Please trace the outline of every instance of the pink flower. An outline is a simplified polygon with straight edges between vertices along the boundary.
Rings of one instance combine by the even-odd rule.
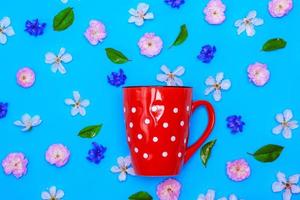
[[[34,84],[35,80],[35,75],[34,71],[27,67],[20,69],[17,73],[17,82],[21,87],[28,88],[32,86]]]
[[[163,43],[160,37],[155,35],[155,33],[145,33],[141,39],[139,40],[138,45],[140,49],[140,53],[148,57],[152,57],[158,55],[162,49]]]
[[[247,162],[243,159],[238,159],[240,160],[237,160],[230,162],[227,163],[227,174],[229,178],[235,181],[242,181],[249,177],[250,175],[250,168]]]
[[[289,12],[293,7],[293,1],[291,0],[271,0],[269,3],[269,12],[271,16],[276,17],[282,17],[289,13]]]
[[[207,5],[203,11],[206,16],[205,15],[205,20],[210,24],[220,24],[224,22],[225,18],[226,18],[224,13],[226,9],[226,7],[222,2],[221,0],[211,0]]]
[[[106,36],[106,32],[104,24],[99,21],[95,20],[91,20],[89,23],[89,26],[84,34],[88,41],[93,45],[97,45],[98,43],[103,41],[103,40]]]
[[[58,167],[62,167],[63,166],[68,162],[70,155],[70,153],[68,149],[64,145],[60,144],[52,144],[48,149],[46,153],[46,159],[50,164],[55,165]]]
[[[28,161],[23,153],[21,153],[15,152],[17,153],[12,153],[8,154],[6,158],[2,161],[2,164],[4,171],[7,175],[12,174],[17,178],[19,178],[26,174]]]
[[[248,76],[251,82],[252,82],[257,86],[261,86],[265,85],[268,81],[270,77],[270,73],[268,69],[266,64],[261,64],[263,63],[256,62],[256,63],[249,65],[248,70]]]
[[[156,193],[160,200],[177,200],[179,197],[180,193],[181,185],[177,180],[173,179],[170,178],[159,184],[157,187]]]

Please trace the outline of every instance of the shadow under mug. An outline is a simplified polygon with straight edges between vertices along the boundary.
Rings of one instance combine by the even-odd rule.
[[[200,147],[208,137],[212,130],[214,125],[215,119],[214,109],[210,103],[202,100],[192,101],[192,87],[162,86],[133,86],[123,88],[124,98],[124,114],[126,126],[127,139],[130,151],[133,167],[137,175],[146,176],[173,176],[178,174],[181,168]],[[207,109],[208,119],[208,124],[201,137],[195,143],[188,147],[189,131],[189,122],[191,115],[197,107],[203,106]]]

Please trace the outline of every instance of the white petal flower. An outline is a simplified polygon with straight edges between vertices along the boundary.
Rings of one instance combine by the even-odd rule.
[[[198,200],[214,200],[215,198],[215,191],[210,189],[209,189],[206,194],[200,194],[197,199]]]
[[[5,44],[7,41],[7,36],[11,36],[15,35],[14,29],[10,26],[10,18],[8,17],[3,17],[0,21],[0,44]]]
[[[232,194],[228,197],[230,198],[223,197],[218,199],[219,200],[238,200],[238,197],[234,194]]]
[[[284,113],[280,113],[275,116],[276,120],[279,124],[272,129],[273,134],[278,134],[282,133],[283,137],[287,139],[293,138],[292,137],[292,129],[294,129],[298,128],[298,123],[296,120],[292,120],[293,116],[293,114],[291,110],[289,109],[287,109],[282,112]]]
[[[71,99],[69,98],[65,99],[65,104],[72,106],[71,111],[71,115],[74,116],[78,114],[78,112],[81,116],[85,116],[86,114],[86,110],[84,109],[90,105],[90,101],[87,99],[85,99],[81,100],[80,93],[77,91],[73,91],[73,98],[75,99]]]
[[[127,157],[118,157],[117,160],[118,166],[114,166],[111,168],[111,172],[116,173],[120,173],[118,177],[119,181],[125,181],[126,179],[127,174],[134,175],[136,174],[131,166],[131,160],[130,156],[125,156]]]
[[[283,199],[286,200],[290,200],[292,196],[292,194],[295,194],[300,193],[300,187],[297,185],[299,181],[300,174],[297,174],[290,176],[287,180],[285,174],[281,172],[279,172],[278,171],[277,176],[278,181],[277,181],[272,184],[272,188],[273,192],[279,192],[284,191],[283,194]]]
[[[25,127],[21,130],[24,131],[29,131],[34,127],[39,125],[42,121],[43,120],[41,120],[39,115],[36,115],[32,117],[28,114],[27,113],[22,116],[21,120],[18,120],[13,123],[17,126]]]
[[[134,23],[138,26],[139,26],[143,25],[144,21],[144,20],[153,19],[154,17],[153,13],[147,13],[149,9],[149,5],[145,3],[139,3],[136,10],[132,8],[128,11],[132,16],[130,16],[130,18],[128,20],[129,23]]]
[[[183,86],[183,84],[182,80],[175,76],[180,76],[184,74],[185,70],[186,69],[182,66],[178,66],[173,72],[170,71],[166,65],[162,65],[161,68],[161,70],[166,74],[158,74],[156,78],[158,81],[167,83],[168,86]]]
[[[65,74],[67,72],[65,68],[62,64],[63,63],[68,63],[72,61],[72,55],[68,53],[65,53],[65,48],[61,48],[58,55],[53,54],[55,53],[50,52],[46,53],[45,56],[45,63],[49,64],[53,64],[51,66],[51,71],[55,73],[58,71],[62,74]]]
[[[221,72],[217,74],[215,78],[211,76],[210,76],[206,79],[205,83],[208,87],[205,89],[204,94],[207,95],[213,92],[213,97],[215,101],[220,101],[222,97],[222,93],[221,92],[222,90],[226,90],[230,89],[231,85],[231,81],[229,79],[225,79],[224,81],[224,76],[223,72]]]
[[[249,35],[250,37],[255,35],[255,26],[258,26],[263,24],[264,22],[262,19],[258,18],[256,18],[256,11],[254,10],[248,13],[247,17],[246,17],[242,19],[237,20],[234,25],[239,28],[237,30],[237,32],[239,36],[242,32],[246,31],[248,37]]]
[[[50,191],[45,191],[41,193],[41,198],[44,200],[60,200],[62,199],[64,195],[64,191],[59,189],[58,191],[55,186],[51,186],[49,190]]]

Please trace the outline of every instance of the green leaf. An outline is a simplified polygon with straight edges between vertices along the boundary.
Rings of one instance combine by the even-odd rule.
[[[101,129],[103,125],[101,124],[99,125],[94,125],[86,127],[81,130],[78,135],[79,136],[83,138],[93,138],[97,136]]]
[[[205,167],[206,167],[208,160],[210,157],[210,156],[212,149],[214,146],[217,140],[215,140],[217,139],[213,140],[209,142],[208,142],[201,148],[200,155],[202,163]]]
[[[262,48],[263,51],[271,51],[283,48],[285,47],[287,43],[284,39],[278,38],[275,38],[271,39],[266,42],[265,43]]]
[[[111,48],[107,48],[105,49],[107,57],[114,63],[117,64],[122,64],[128,62],[129,60],[123,53],[115,49]]]
[[[151,195],[146,192],[142,191],[138,192],[132,195],[127,199],[131,200],[151,200],[153,199]]]
[[[177,46],[181,44],[187,39],[188,35],[188,33],[187,28],[185,24],[181,25],[180,29],[180,33],[178,35],[176,39],[173,43],[171,47],[173,46]]]
[[[247,153],[251,155],[255,158],[255,159],[261,162],[271,162],[275,160],[279,157],[281,153],[284,148],[283,146],[275,145],[273,144],[269,144],[264,146],[259,149],[253,154]]]
[[[74,20],[74,13],[73,8],[69,7],[66,8],[58,13],[54,18],[53,21],[53,29],[56,31],[62,31],[66,29],[73,24]]]

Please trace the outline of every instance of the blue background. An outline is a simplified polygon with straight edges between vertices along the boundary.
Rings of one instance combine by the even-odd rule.
[[[128,1],[120,0],[108,1],[86,0],[77,1],[70,0],[66,6],[58,0],[38,1],[34,0],[18,1],[1,0],[0,17],[10,16],[16,35],[8,38],[7,44],[0,46],[1,67],[0,82],[0,101],[9,102],[9,109],[7,117],[0,120],[0,157],[2,161],[9,152],[21,151],[25,153],[29,161],[28,173],[20,179],[0,173],[1,199],[22,200],[40,199],[41,192],[52,185],[65,190],[65,200],[90,199],[126,199],[131,194],[141,190],[146,190],[156,198],[156,186],[165,178],[128,177],[127,181],[122,183],[118,181],[118,175],[110,172],[111,166],[116,165],[116,157],[129,154],[125,137],[122,108],[122,90],[111,86],[107,83],[106,76],[122,67],[128,78],[126,85],[138,85],[161,84],[156,81],[156,74],[160,72],[160,65],[165,64],[172,69],[179,65],[185,66],[186,72],[182,78],[185,85],[194,87],[194,99],[205,99],[211,101],[215,107],[217,120],[215,128],[209,139],[217,138],[217,143],[214,148],[206,169],[201,165],[199,150],[183,169],[180,175],[176,177],[182,184],[181,200],[189,200],[196,199],[199,193],[205,193],[210,188],[217,190],[217,198],[234,193],[243,199],[281,199],[281,194],[272,192],[271,185],[276,179],[276,173],[280,170],[289,175],[300,173],[300,162],[298,158],[300,134],[299,129],[293,130],[293,138],[289,140],[273,135],[271,131],[276,124],[275,115],[287,108],[293,109],[295,120],[300,119],[299,94],[299,79],[300,67],[299,54],[300,50],[299,27],[300,5],[299,1],[294,1],[294,8],[288,16],[280,19],[270,17],[267,7],[268,0],[223,1],[227,6],[225,23],[218,26],[208,25],[204,20],[203,9],[208,1],[187,1],[179,10],[170,8],[161,0],[146,0],[156,18],[140,27],[128,23],[128,8],[136,8],[139,1],[135,0]],[[222,71],[232,82],[231,89],[223,93],[222,101],[217,103],[209,96],[204,96],[205,78]],[[160,55],[151,59],[140,55],[137,43],[140,37],[147,32],[154,32],[162,38],[164,47]],[[252,39],[243,34],[239,37],[233,24],[236,20],[244,17],[252,9],[256,9],[259,17],[264,19],[264,25],[256,28],[257,33]],[[52,143],[63,143],[71,150],[70,162],[64,168],[57,168],[48,164],[45,160],[45,152]],[[225,170],[226,162],[244,157],[249,162],[252,172],[250,178],[240,183],[234,182],[227,178]],[[49,51],[57,53],[62,46],[73,56],[73,61],[65,65],[68,73],[64,75],[51,73],[50,66],[44,63],[44,56]],[[265,87],[259,88],[248,82],[246,68],[255,61],[266,63],[271,73],[271,79]],[[266,164],[258,162],[245,153],[253,152],[260,147],[270,143],[286,146],[283,153],[275,162]],[[108,35],[104,42],[96,46],[90,45],[83,35],[91,19],[101,20],[106,26]],[[70,28],[62,32],[53,32],[52,27],[52,19],[55,14],[67,6],[74,7],[76,21]],[[72,97],[72,90],[79,90],[82,96],[90,100],[91,104],[87,109],[87,115],[83,117],[70,115],[70,107],[64,104],[64,99]],[[41,115],[43,123],[29,132],[21,132],[19,128],[12,124],[25,113]],[[36,73],[36,82],[32,88],[24,89],[16,84],[16,72],[25,65],[33,68]],[[93,140],[109,148],[99,166],[91,163],[85,158]],[[36,38],[28,35],[24,30],[25,20],[37,18],[48,25],[44,35]],[[232,135],[226,127],[225,117],[239,113],[247,124],[242,134]],[[206,115],[204,110],[200,109],[193,115],[190,142],[198,138],[206,123]],[[133,61],[120,66],[112,63],[107,59],[104,51],[105,47],[113,47],[123,52]],[[282,37],[289,43],[284,50],[267,53],[260,51],[263,42],[274,37]],[[217,53],[211,64],[204,64],[195,58],[204,44],[214,44],[217,48]],[[79,138],[77,134],[82,127],[103,122],[104,126],[99,136],[91,140]],[[183,45],[169,49],[168,48],[178,34],[180,25],[187,24],[189,37]]]

